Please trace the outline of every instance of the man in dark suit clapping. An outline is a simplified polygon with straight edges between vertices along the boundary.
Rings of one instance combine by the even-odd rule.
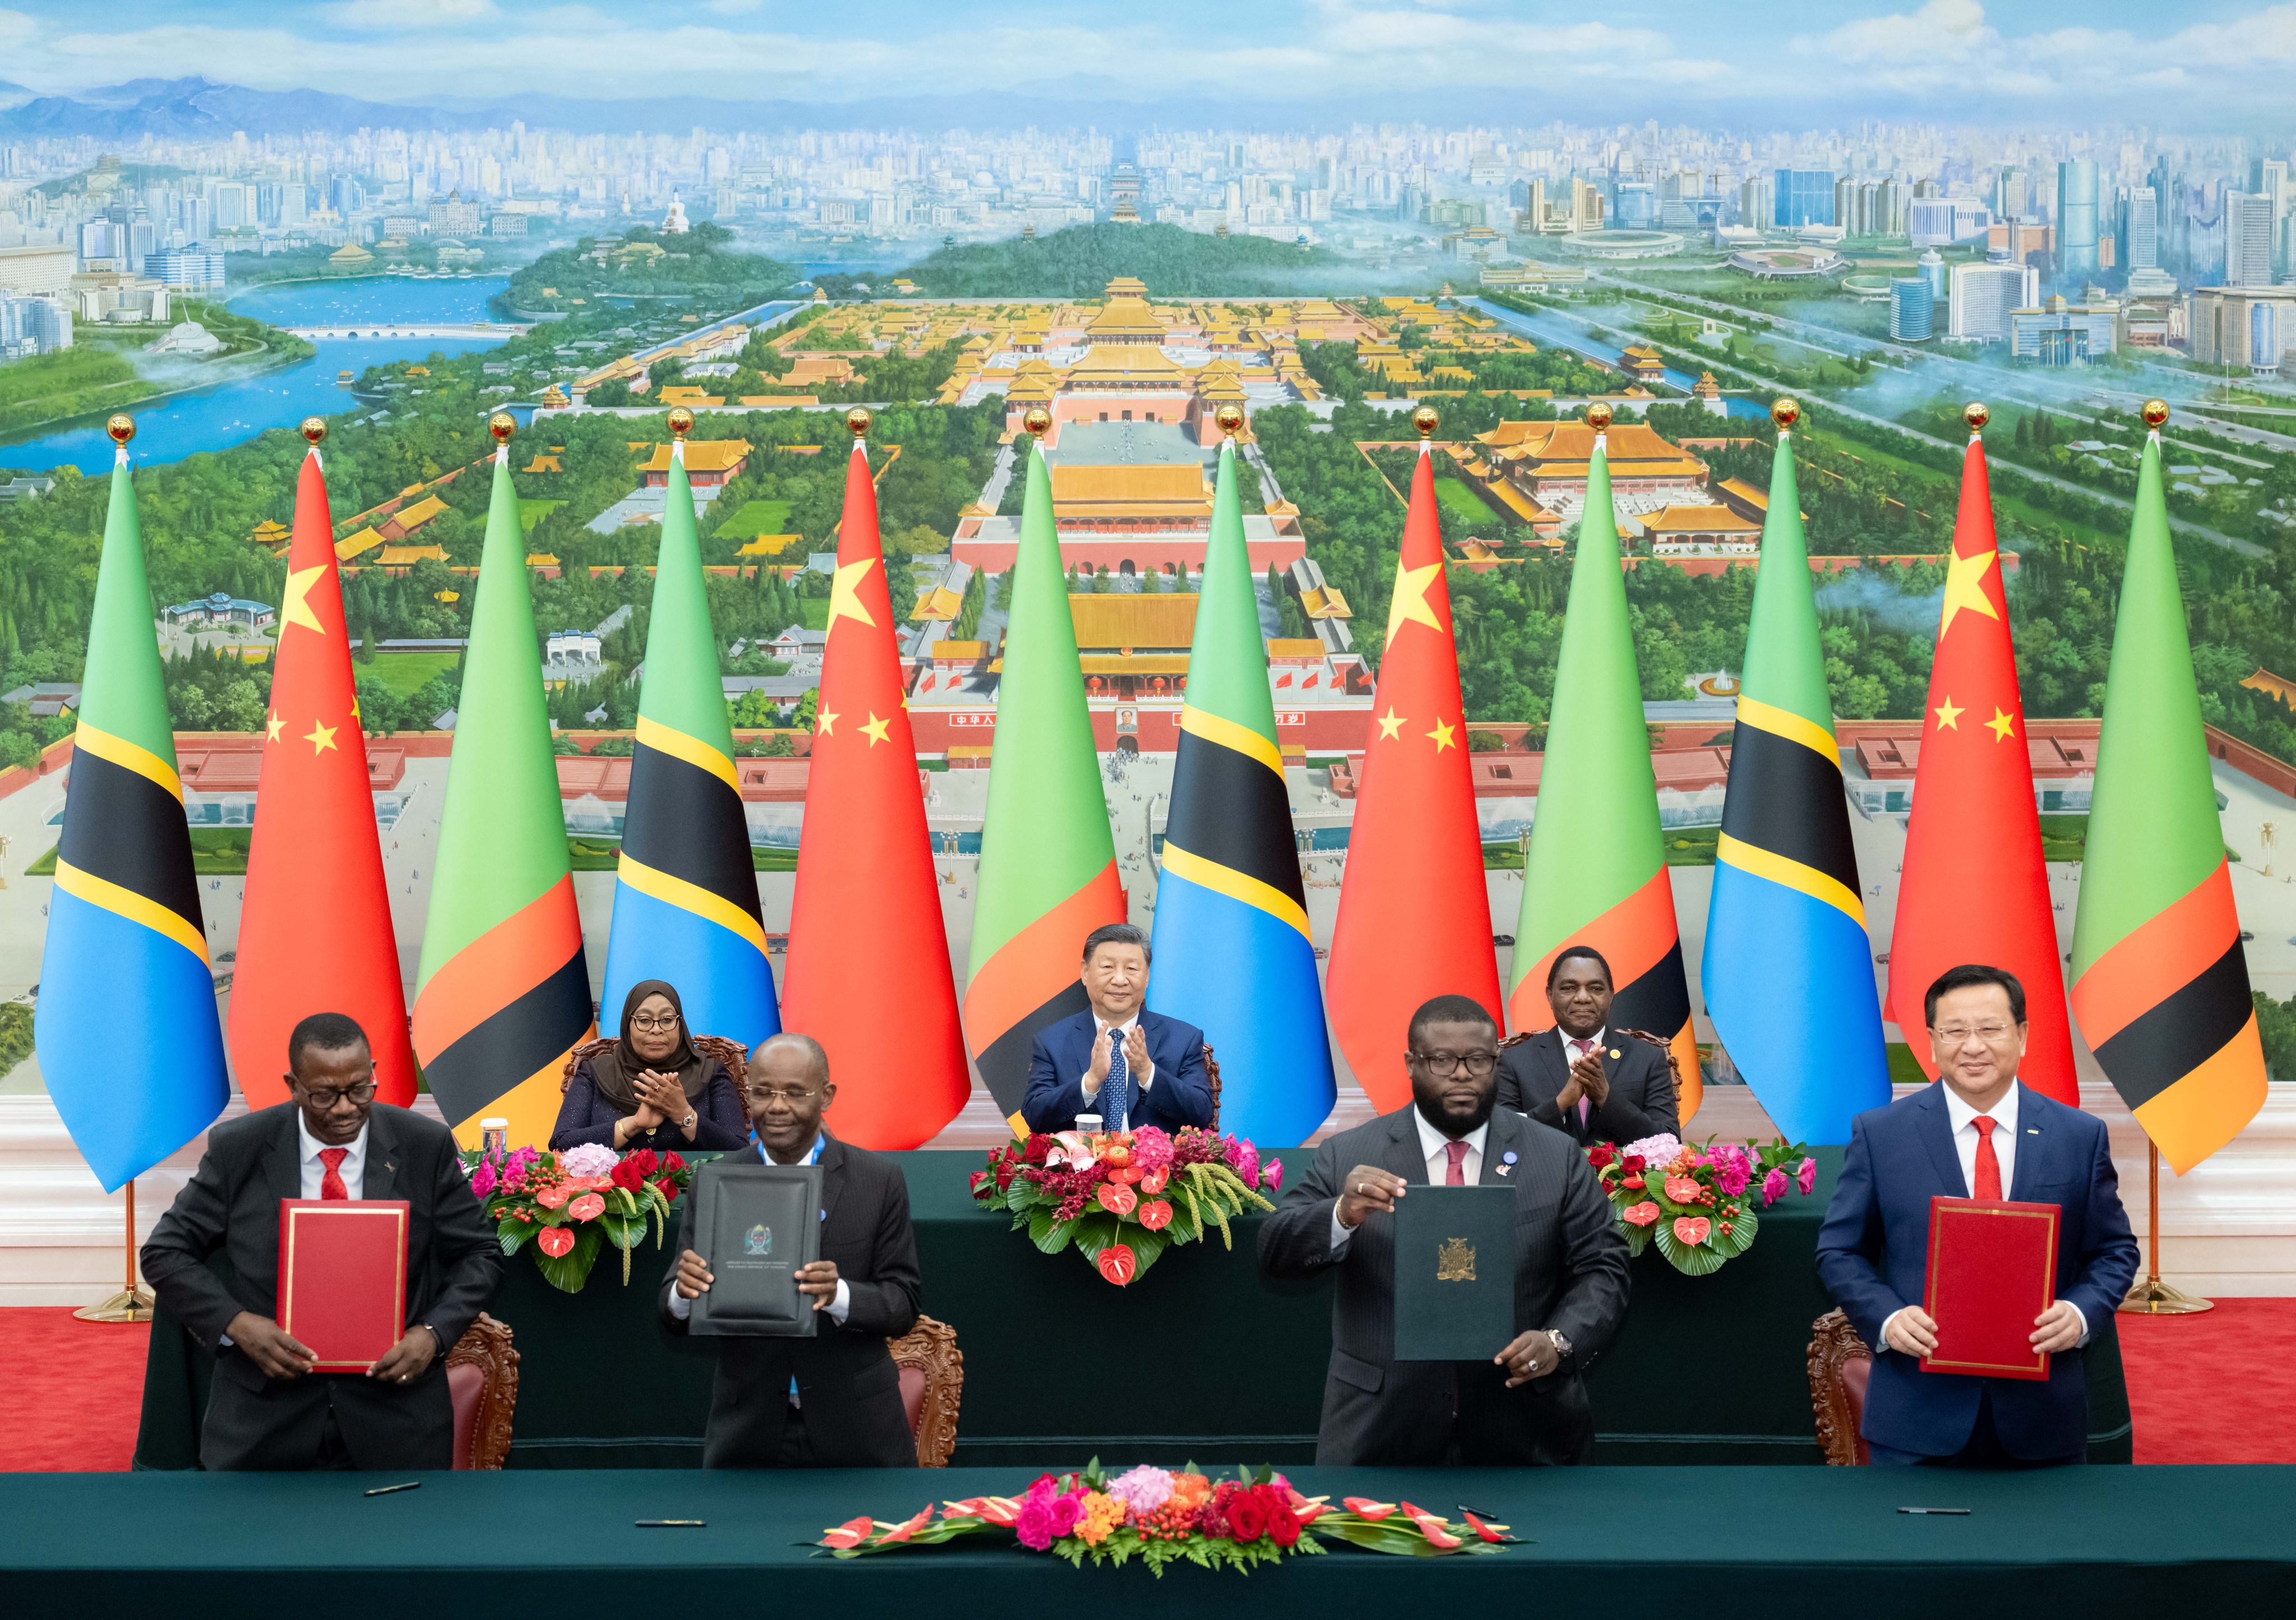
[[[1555,1025],[1505,1049],[1500,1056],[1497,1103],[1569,1135],[1581,1146],[1595,1142],[1626,1143],[1680,1130],[1675,1089],[1664,1049],[1608,1028],[1613,993],[1611,972],[1605,958],[1589,946],[1571,946],[1560,952],[1550,964],[1546,991]]]
[[[1332,1353],[1316,1459],[1318,1466],[1521,1465],[1580,1462],[1593,1442],[1594,1422],[1580,1374],[1615,1336],[1628,1303],[1628,1249],[1598,1180],[1570,1138],[1494,1104],[1498,1031],[1489,1013],[1471,997],[1441,996],[1422,1006],[1406,1032],[1413,1104],[1328,1140],[1262,1229],[1259,1259],[1268,1276],[1298,1279],[1336,1268]],[[1390,1215],[1411,1185],[1506,1185],[1516,1188],[1515,1336],[1485,1363],[1399,1362],[1394,1359],[1394,1238]]]
[[[504,1261],[492,1225],[469,1186],[452,1136],[441,1123],[374,1100],[373,1064],[365,1033],[347,1016],[319,1013],[298,1024],[288,1042],[290,1100],[215,1127],[195,1174],[144,1243],[141,1263],[161,1303],[217,1360],[199,1453],[206,1469],[447,1468],[452,1466],[453,1417],[443,1359],[493,1295]],[[398,1343],[362,1373],[316,1373],[313,1354],[276,1321],[281,1201],[333,1198],[407,1201],[406,1329]],[[205,1263],[220,1250],[232,1266],[232,1281],[220,1280]]]
[[[1151,1124],[1168,1131],[1210,1125],[1214,1113],[1200,1028],[1143,1009],[1150,970],[1150,943],[1145,932],[1127,923],[1096,928],[1085,941],[1080,978],[1088,1009],[1046,1027],[1034,1043],[1021,1112],[1030,1131],[1050,1133],[1071,1129],[1078,1114],[1097,1115],[1111,1132]]]
[[[825,1050],[809,1037],[785,1032],[763,1042],[747,1073],[744,1097],[757,1141],[726,1161],[819,1165],[823,1171],[821,1258],[797,1270],[798,1287],[829,1320],[813,1337],[726,1337],[714,1340],[718,1359],[704,1443],[704,1468],[916,1466],[916,1456],[887,1340],[907,1333],[918,1319],[921,1287],[906,1180],[892,1160],[838,1140],[824,1130],[821,1116],[835,1098]],[[704,1257],[692,1247],[692,1201],[681,1220],[678,1261],[662,1290],[661,1316],[666,1329],[685,1336],[693,1301],[714,1281]]]

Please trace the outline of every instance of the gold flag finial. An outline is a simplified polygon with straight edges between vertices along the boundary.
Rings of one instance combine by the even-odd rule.
[[[489,417],[488,424],[488,431],[499,445],[505,447],[517,430],[516,419],[507,412],[497,412]]]
[[[857,440],[867,436],[873,425],[873,416],[865,407],[857,406],[848,412],[845,424]]]
[[[1021,423],[1023,429],[1039,441],[1049,432],[1053,424],[1052,413],[1042,406],[1032,406],[1024,414]]]
[[[106,424],[107,434],[115,444],[124,448],[135,436],[137,430],[134,419],[126,413],[111,415]]]
[[[1587,424],[1599,433],[1605,432],[1611,424],[1614,416],[1613,407],[1608,403],[1597,400],[1589,404],[1587,410],[1585,419]]]
[[[1423,403],[1413,411],[1411,421],[1422,441],[1430,441],[1439,425],[1439,415],[1434,407]]]
[[[299,432],[311,446],[316,448],[322,444],[327,437],[329,430],[324,418],[315,415],[305,418],[299,425]]]
[[[1774,402],[1769,415],[1781,431],[1792,430],[1798,423],[1801,415],[1801,406],[1792,398],[1781,398]]]
[[[668,415],[668,427],[675,440],[682,440],[692,432],[695,420],[694,415],[690,408],[681,406],[672,409]]]
[[[2142,417],[2148,428],[2157,431],[2166,424],[2170,415],[2169,407],[2164,399],[2154,398],[2147,400],[2142,407]]]
[[[1965,405],[1962,413],[1965,424],[1972,434],[1980,432],[1989,421],[1989,409],[1983,402],[1972,401]]]
[[[1246,415],[1241,407],[1229,402],[1219,407],[1215,414],[1216,425],[1229,438],[1233,439],[1243,429]]]

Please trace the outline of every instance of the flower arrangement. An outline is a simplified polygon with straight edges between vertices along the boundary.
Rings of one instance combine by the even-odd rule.
[[[504,1153],[464,1152],[461,1156],[472,1191],[496,1223],[498,1241],[508,1256],[532,1244],[536,1264],[547,1282],[567,1293],[580,1292],[603,1246],[610,1244],[621,1251],[623,1284],[630,1279],[630,1253],[652,1223],[657,1248],[662,1246],[670,1206],[690,1183],[692,1172],[679,1155],[641,1148],[622,1155],[602,1145],[582,1144],[560,1153],[529,1147]]]
[[[1777,1139],[1767,1145],[1689,1145],[1664,1133],[1620,1147],[1600,1142],[1587,1148],[1587,1161],[1601,1180],[1634,1255],[1653,1244],[1675,1269],[1691,1276],[1705,1276],[1751,1248],[1759,1229],[1756,1212],[1779,1203],[1792,1187],[1807,1196],[1815,1187],[1816,1164],[1805,1146]]]
[[[1128,1286],[1168,1246],[1201,1240],[1212,1227],[1232,1248],[1231,1221],[1249,1208],[1272,1209],[1260,1189],[1280,1190],[1283,1166],[1271,1156],[1264,1164],[1253,1143],[1193,1127],[1172,1134],[1151,1125],[1127,1132],[1033,1134],[991,1152],[985,1168],[972,1176],[972,1195],[988,1208],[1012,1213],[1013,1230],[1025,1229],[1040,1251],[1054,1254],[1073,1244],[1111,1284]]]
[[[1157,1576],[1176,1561],[1240,1572],[1324,1550],[1317,1538],[1328,1537],[1375,1551],[1418,1557],[1492,1552],[1516,1539],[1464,1509],[1460,1524],[1408,1503],[1349,1497],[1335,1510],[1325,1497],[1304,1497],[1281,1475],[1264,1468],[1216,1481],[1189,1465],[1177,1471],[1142,1465],[1111,1477],[1095,1459],[1080,1473],[1041,1476],[1018,1498],[991,1496],[947,1501],[897,1524],[862,1517],[825,1531],[816,1546],[840,1558],[938,1545],[980,1533],[1008,1534],[1024,1549],[1064,1558],[1074,1567],[1142,1562]]]

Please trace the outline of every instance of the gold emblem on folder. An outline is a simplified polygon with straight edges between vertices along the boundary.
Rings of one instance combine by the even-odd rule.
[[[1439,1252],[1438,1281],[1475,1281],[1475,1249],[1463,1238],[1456,1238],[1444,1241]]]

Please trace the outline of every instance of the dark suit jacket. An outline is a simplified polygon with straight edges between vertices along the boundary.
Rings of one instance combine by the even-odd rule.
[[[1483,1185],[1511,1180],[1517,1189],[1515,1332],[1554,1328],[1572,1342],[1573,1356],[1554,1374],[1510,1391],[1495,1363],[1397,1362],[1393,1357],[1394,1246],[1392,1222],[1382,1215],[1366,1217],[1336,1261],[1331,1246],[1332,1213],[1347,1172],[1358,1164],[1384,1167],[1416,1185],[1428,1181],[1420,1139],[1408,1106],[1328,1139],[1261,1230],[1260,1263],[1270,1277],[1303,1278],[1336,1268],[1331,1358],[1316,1460],[1318,1466],[1420,1466],[1443,1463],[1455,1421],[1462,1456],[1467,1462],[1513,1465],[1578,1462],[1593,1442],[1593,1420],[1580,1374],[1610,1344],[1625,1315],[1629,1292],[1627,1246],[1595,1175],[1570,1139],[1507,1109],[1493,1112],[1480,1178]],[[1518,1161],[1503,1178],[1509,1151]]]
[[[1859,1334],[1875,1350],[1862,1427],[1870,1443],[1927,1456],[1956,1453],[1972,1436],[1981,1394],[1989,1394],[1996,1431],[2010,1455],[2030,1460],[2071,1457],[2085,1451],[2088,1428],[2083,1351],[2054,1354],[2046,1382],[1923,1372],[1916,1359],[1882,1346],[1881,1328],[1890,1313],[1924,1300],[1931,1196],[1968,1196],[1940,1082],[1859,1117],[1816,1247],[1819,1275]],[[2112,1319],[2133,1279],[2140,1254],[2120,1200],[2103,1122],[2023,1088],[2020,1098],[2017,1145],[2009,1196],[2013,1200],[2057,1204],[2062,1210],[2055,1271],[2055,1295],[2078,1306],[2094,1333],[2112,1331]]]
[[[772,1467],[785,1426],[792,1376],[800,1393],[805,1433],[818,1467],[915,1467],[916,1452],[886,1339],[908,1333],[919,1315],[921,1287],[906,1180],[894,1161],[829,1137],[821,1157],[824,1216],[820,1257],[835,1262],[850,1292],[849,1312],[842,1328],[822,1312],[812,1338],[725,1337],[710,1339],[719,1358],[704,1442],[704,1468]],[[676,1269],[674,1262],[659,1299],[661,1320],[668,1332],[683,1336],[688,1326],[668,1311]],[[691,1201],[681,1219],[676,1254],[693,1246]],[[764,1156],[755,1145],[721,1163],[755,1163]]]
[[[633,1134],[619,1151],[645,1147],[682,1153],[739,1151],[750,1140],[747,1113],[726,1068],[714,1062],[704,1094],[694,1105],[697,1121],[692,1141],[668,1123]],[[590,1060],[583,1059],[571,1078],[550,1139],[551,1149],[558,1152],[586,1142],[612,1147],[615,1125],[631,1111],[619,1110],[599,1093]]]
[[[288,1102],[256,1111],[213,1129],[199,1167],[143,1246],[142,1265],[159,1298],[196,1339],[219,1357],[200,1447],[202,1466],[212,1469],[308,1468],[318,1460],[320,1437],[330,1404],[354,1464],[369,1468],[449,1468],[452,1460],[452,1418],[444,1358],[491,1297],[504,1263],[492,1224],[471,1191],[453,1138],[446,1127],[409,1111],[377,1103],[370,1113],[362,1195],[366,1199],[406,1199],[409,1208],[406,1302],[408,1325],[430,1325],[440,1337],[440,1353],[412,1385],[381,1385],[359,1374],[314,1374],[289,1380],[269,1380],[242,1350],[221,1342],[230,1320],[242,1310],[276,1318],[280,1202],[302,1196],[297,1106]],[[218,1252],[229,1262],[233,1279],[226,1285],[206,1264]]]
[[[1597,1141],[1622,1144],[1658,1134],[1679,1134],[1677,1106],[1665,1051],[1641,1040],[1607,1029],[1600,1052],[1610,1090],[1605,1101],[1582,1126],[1576,1105],[1566,1114],[1558,1110],[1555,1099],[1569,1080],[1570,1063],[1560,1030],[1551,1028],[1502,1051],[1498,1069],[1498,1103],[1570,1136],[1580,1146]]]
[[[1202,1031],[1173,1018],[1144,1010],[1139,1020],[1154,1068],[1153,1085],[1143,1095],[1136,1087],[1129,1117],[1132,1126],[1153,1125],[1170,1132],[1189,1126],[1208,1127],[1212,1122],[1212,1098],[1203,1058]],[[1095,1110],[1083,1097],[1082,1079],[1089,1068],[1097,1025],[1090,1010],[1047,1026],[1034,1042],[1021,1113],[1032,1131],[1052,1132],[1072,1128],[1076,1114]]]

